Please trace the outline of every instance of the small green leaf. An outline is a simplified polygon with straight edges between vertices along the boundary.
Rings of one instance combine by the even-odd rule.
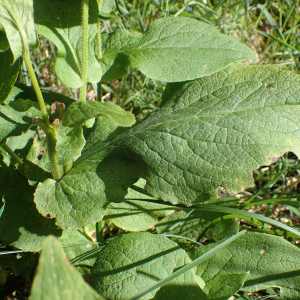
[[[92,241],[79,231],[64,229],[62,235],[59,240],[62,245],[68,247],[64,247],[64,251],[67,257],[71,261],[76,260],[84,254],[92,250],[100,249],[97,244],[92,244]],[[74,263],[73,264],[76,268],[82,275],[86,276],[90,274],[90,270],[81,267],[78,265],[86,265],[92,267],[94,264],[98,253],[89,256]]]
[[[58,164],[64,166],[71,162],[75,161],[81,154],[81,152],[85,144],[85,140],[83,134],[83,129],[78,127],[74,128],[65,127],[60,125],[52,125],[55,132],[57,141],[56,148],[58,155]],[[51,172],[49,157],[47,151],[47,142],[45,138],[32,144],[31,148],[27,156],[27,160],[37,165],[44,170],[48,172]]]
[[[32,118],[37,117],[42,118],[42,114],[41,114],[34,90],[32,87],[28,87],[22,84],[17,83],[12,89],[6,100],[0,106],[0,112],[1,110],[0,119],[0,143],[6,138],[12,136],[18,136],[25,132],[32,124]],[[58,101],[66,104],[66,107],[75,101],[63,95],[58,94],[53,92],[43,92],[43,96],[45,101],[50,106],[53,102]]]
[[[124,30],[115,32],[104,42],[102,62],[106,65],[102,73],[110,72],[103,79],[104,81],[113,78],[117,75],[121,75],[125,65],[130,65],[138,69],[146,75],[152,78],[168,82],[175,82],[191,80],[209,75],[223,68],[232,62],[253,59],[257,56],[250,48],[229,37],[218,32],[218,30],[210,25],[191,18],[181,17],[166,17],[155,21],[150,25],[146,33],[142,35],[129,33]]]
[[[98,17],[101,19],[105,20],[109,20],[111,17],[111,15],[109,13],[103,12],[100,11]]]
[[[12,60],[12,54],[10,50],[8,50],[4,52],[0,52],[0,67],[1,71],[0,76],[0,103],[1,105],[10,93],[16,80],[18,76],[20,64],[19,60],[15,61],[15,62],[12,66],[10,63]]]
[[[27,153],[28,148],[30,147],[31,141],[30,141],[36,132],[36,131],[32,130],[28,130],[27,132],[21,135],[17,136],[13,136],[9,138],[6,139],[6,145],[20,157],[23,162],[25,161]],[[12,157],[1,147],[0,146],[0,151],[2,155],[3,163],[8,167],[10,166],[12,161]]]
[[[19,99],[15,101],[5,101],[5,103],[0,106],[1,111],[0,118],[0,129],[1,127],[0,136],[0,143],[8,137],[21,135],[23,133],[31,126],[32,120],[34,117],[38,117],[42,118],[41,112],[40,112],[38,103],[30,100]]]
[[[133,233],[124,235],[118,238],[113,240],[100,252],[92,271],[91,284],[97,291],[105,297],[111,299],[128,299],[150,287],[158,281],[171,275],[176,267],[180,267],[190,262],[187,255],[184,250],[180,249],[177,244],[162,235],[146,233]],[[189,270],[181,279],[170,282],[170,286],[166,286],[161,292],[163,298],[159,297],[158,299],[166,299],[166,294],[172,288],[176,291],[175,296],[167,299],[184,299],[186,295],[194,294],[194,297],[185,299],[206,299],[205,295],[200,288],[195,275],[194,270]],[[156,290],[140,298],[141,299],[152,299],[157,291]]]
[[[48,236],[45,240],[39,262],[37,273],[32,287],[30,300],[51,300],[55,299],[60,300],[70,299],[93,300],[104,300],[101,296],[96,293],[83,279],[77,270],[71,266],[71,265],[67,260],[59,241],[52,236]]]
[[[124,230],[129,231],[144,231],[153,227],[158,221],[158,217],[163,217],[173,212],[174,211],[174,207],[151,202],[134,200],[129,200],[131,199],[156,200],[152,197],[144,194],[133,189],[129,188],[128,193],[125,197],[126,201],[119,203],[112,203],[108,206],[108,210],[104,218],[110,220],[118,227]],[[145,186],[146,182],[142,178],[134,185],[141,188]]]
[[[34,13],[36,25],[38,33],[50,39],[58,48],[58,56],[55,65],[55,71],[62,84],[70,87],[77,88],[82,86],[81,73],[82,47],[82,38],[81,15],[82,14],[81,1],[65,0],[66,1],[52,0],[35,0],[35,9]],[[97,32],[98,5],[95,0],[91,0],[89,10],[89,35],[88,58],[88,67],[87,82],[99,82],[102,75],[101,67],[95,57],[95,53],[91,44]]]
[[[13,63],[23,54],[24,38],[28,44],[31,48],[35,48],[39,45],[39,41],[36,32],[34,24],[33,11],[33,0],[1,0],[0,5],[0,21],[1,25],[5,28],[6,36],[9,42],[11,50],[13,54]]]
[[[62,121],[64,126],[74,127],[79,126],[84,122],[89,119],[95,117],[102,116],[109,119],[118,125],[128,127],[132,126],[135,122],[135,118],[133,114],[129,112],[124,111],[121,107],[112,103],[104,103],[100,102],[90,101],[84,102],[78,101],[73,103],[65,113]]]
[[[3,242],[25,251],[39,251],[41,248],[43,239],[48,235],[51,234],[58,236],[62,233],[60,229],[54,225],[54,221],[41,216],[36,209],[33,198],[34,189],[28,185],[27,180],[23,177],[15,170],[3,167],[0,167],[0,183],[1,181],[0,197],[5,197],[5,205],[3,213],[0,219],[0,235]]]
[[[116,5],[114,0],[107,0],[103,1],[101,0],[97,0],[99,11],[99,18],[105,20],[109,20],[111,17],[110,13],[114,10]]]
[[[280,237],[259,233],[247,233],[225,248],[219,251],[216,255],[197,266],[197,274],[203,278],[207,285],[212,286],[214,285],[213,281],[218,281],[230,274],[240,274],[250,271],[249,276],[245,282],[242,290],[252,292],[272,287],[280,287],[280,299],[290,300],[299,299],[300,295],[300,273],[299,269],[300,257],[300,251],[298,247]],[[216,245],[212,244],[207,246],[197,248],[190,253],[190,257],[193,259],[203,254]]]
[[[98,6],[99,8],[99,12],[109,13],[113,11],[115,8],[116,7],[115,2],[114,0],[97,0]]]

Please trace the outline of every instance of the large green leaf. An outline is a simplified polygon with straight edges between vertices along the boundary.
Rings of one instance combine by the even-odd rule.
[[[23,48],[26,44],[32,48],[37,47],[39,43],[36,32],[34,24],[33,11],[33,0],[1,0],[0,5],[0,23],[5,28],[6,36],[9,42],[11,50],[13,54],[13,63],[23,54]]]
[[[124,111],[122,108],[115,104],[111,103],[106,103],[91,101],[84,102],[80,101],[77,101],[69,107],[69,108],[66,112],[63,117],[63,125],[71,127],[80,126],[82,123],[91,118],[101,116],[109,119],[118,125],[128,127],[132,126],[135,122],[135,118],[133,114],[129,112]]]
[[[238,273],[250,272],[249,276],[245,282],[243,288],[246,291],[255,291],[272,287],[280,287],[280,300],[290,300],[299,299],[300,295],[300,270],[299,266],[300,260],[300,252],[299,248],[280,237],[258,233],[249,233],[244,235],[225,248],[219,251],[216,255],[197,266],[197,274],[201,276],[206,283],[212,286],[214,280],[219,281],[227,275]],[[215,246],[215,244],[197,248],[189,256],[193,259],[203,254]]]
[[[82,86],[81,73],[82,49],[82,37],[81,16],[82,14],[81,1],[77,0],[35,0],[34,5],[35,10],[34,15],[38,33],[50,39],[58,47],[58,55],[55,64],[55,70],[58,77],[62,83],[67,86],[76,88]],[[97,28],[98,6],[96,0],[90,0],[89,23],[88,67],[87,82],[96,82],[100,81],[102,73],[100,64],[96,60],[94,51],[91,43],[97,32]]]
[[[0,67],[1,71],[0,76],[0,105],[5,100],[11,91],[16,80],[18,76],[20,64],[18,59],[12,66],[10,63],[12,59],[12,54],[10,50],[8,50],[4,52],[0,52]]]
[[[45,240],[39,262],[37,273],[32,287],[30,300],[54,300],[52,299],[61,300],[69,299],[80,300],[103,300],[103,298],[99,295],[84,281],[82,277],[76,269],[72,267],[68,260],[67,260],[63,250],[59,242],[53,236],[49,236]]]
[[[62,232],[59,228],[55,226],[54,221],[41,216],[36,209],[33,198],[34,189],[28,185],[27,180],[23,177],[15,170],[3,167],[0,167],[0,180],[1,184],[0,193],[0,198],[4,196],[5,200],[3,213],[0,219],[0,235],[2,242],[26,251],[39,251],[41,248],[43,239],[50,234],[60,236]]]
[[[43,191],[45,186],[41,186],[37,191],[56,206],[71,207],[64,212],[59,208],[58,212],[60,220],[69,219],[72,206],[88,199],[87,194],[93,200],[89,205],[100,203],[119,202],[126,194],[126,189],[141,177],[147,180],[146,188],[155,198],[186,205],[202,202],[217,194],[238,192],[253,184],[252,171],[262,165],[269,165],[274,159],[289,150],[299,154],[300,138],[299,124],[300,116],[300,88],[300,78],[291,72],[268,66],[252,66],[241,64],[232,64],[225,69],[206,77],[190,82],[173,85],[168,88],[164,99],[166,103],[161,110],[138,125],[128,130],[123,130],[119,134],[111,133],[107,140],[88,147],[68,174],[58,182],[52,182],[52,186],[45,195]],[[36,201],[39,212],[53,214],[50,206],[42,210],[46,201],[43,197]],[[90,216],[97,216],[99,210],[88,207],[82,209]],[[69,192],[56,192],[67,187]],[[85,222],[81,219],[79,228]],[[75,197],[74,191],[81,192]]]
[[[103,75],[102,81],[106,82],[118,79],[125,75],[127,72],[127,67],[131,64],[127,56],[123,55],[122,49],[127,47],[133,49],[137,46],[139,41],[142,39],[143,35],[137,32],[130,32],[124,29],[118,30],[110,34],[102,34],[103,44],[102,49],[103,55],[100,61]]]
[[[151,78],[168,82],[176,82],[190,80],[209,75],[233,62],[256,58],[256,54],[249,48],[235,40],[223,34],[219,33],[217,29],[207,24],[191,18],[181,17],[169,17],[157,20],[152,23],[145,34],[130,33],[124,30],[120,30],[113,33],[106,39],[103,48],[103,58],[100,60],[106,65],[103,73],[108,72],[102,80],[111,80],[121,75],[125,65],[128,64],[138,69]]]
[[[112,241],[100,252],[92,271],[91,284],[100,294],[109,299],[128,299],[152,286],[159,280],[167,277],[171,275],[176,267],[180,267],[190,262],[186,252],[178,247],[178,245],[162,235],[147,233],[133,233],[120,236]],[[161,291],[161,295],[156,299],[168,299],[172,300],[179,299],[201,299],[205,300],[206,296],[200,288],[193,269],[181,276],[187,280],[173,280]],[[156,290],[140,298],[141,299],[152,299],[157,291]],[[173,289],[174,294],[169,292]]]

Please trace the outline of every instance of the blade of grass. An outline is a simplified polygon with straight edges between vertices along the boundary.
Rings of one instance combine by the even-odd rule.
[[[226,207],[211,205],[198,205],[193,207],[196,209],[207,211],[221,212],[222,213],[235,214],[240,216],[240,218],[247,217],[254,219],[256,219],[262,222],[267,223],[276,227],[281,228],[296,235],[300,238],[300,231],[297,230],[287,225],[267,217],[257,214],[246,211],[241,210],[234,208]]]
[[[270,188],[275,184],[282,175],[286,172],[286,168],[284,168],[284,169],[277,173],[272,180],[269,181],[259,190],[250,198],[241,206],[244,210],[245,207],[249,207],[249,205],[256,197],[262,193],[265,189]]]
[[[177,235],[167,234],[164,233],[162,234],[168,237],[178,238],[190,241],[193,243],[194,243],[200,246],[204,246],[202,244],[194,240],[183,236]]]

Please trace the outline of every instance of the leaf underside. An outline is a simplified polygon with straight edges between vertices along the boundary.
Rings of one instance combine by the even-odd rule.
[[[181,17],[166,17],[155,21],[151,24],[145,34],[131,33],[125,30],[118,30],[104,37],[103,50],[103,56],[101,60],[103,72],[103,81],[108,81],[117,79],[124,75],[126,71],[125,67],[130,65],[138,69],[147,76],[155,79],[170,82],[175,82],[191,80],[209,75],[221,69],[230,63],[249,59],[253,59],[257,56],[250,48],[229,37],[218,32],[218,30],[212,26],[191,18]]]
[[[300,138],[299,124],[300,114],[300,106],[299,77],[291,72],[280,70],[276,67],[233,64],[222,70],[209,76],[194,81],[169,85],[164,94],[164,105],[161,110],[138,125],[119,134],[112,134],[103,142],[90,145],[68,174],[58,182],[52,181],[45,194],[46,183],[40,184],[35,201],[39,211],[44,215],[49,214],[58,219],[60,225],[79,227],[85,224],[82,215],[93,216],[94,222],[99,211],[99,204],[103,209],[110,201],[119,202],[123,200],[128,187],[142,177],[147,180],[146,188],[153,196],[175,204],[179,203],[187,206],[204,201],[217,194],[219,187],[221,192],[236,193],[253,184],[252,171],[262,165],[270,164],[273,158],[280,156],[288,150],[299,154]],[[64,218],[69,219],[73,213],[72,222],[66,224]],[[88,206],[78,205],[82,202],[87,202]],[[64,207],[64,211],[58,209],[58,205]]]
[[[33,11],[33,0],[1,0],[0,5],[0,24],[4,27],[6,34],[11,50],[13,54],[13,63],[23,54],[23,50],[24,38],[26,41],[31,48],[36,48],[39,44],[39,42],[34,24]],[[23,32],[21,35],[21,30]]]

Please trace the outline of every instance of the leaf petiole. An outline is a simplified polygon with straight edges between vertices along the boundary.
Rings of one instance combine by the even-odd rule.
[[[88,28],[89,8],[89,0],[82,0],[82,25],[83,29],[82,46],[82,58],[81,75],[82,85],[80,89],[80,101],[86,102],[86,93],[87,77],[88,57]]]
[[[38,118],[35,118],[31,121],[35,124],[36,124],[42,128],[46,135],[47,143],[47,148],[50,162],[50,166],[52,175],[55,180],[60,180],[63,175],[63,167],[59,165],[58,164],[58,154],[56,150],[56,137],[55,132],[52,128],[47,126],[43,121]]]
[[[14,152],[4,141],[0,146],[11,156],[14,161],[20,165],[21,165],[25,164],[23,162],[18,155],[14,153]]]

